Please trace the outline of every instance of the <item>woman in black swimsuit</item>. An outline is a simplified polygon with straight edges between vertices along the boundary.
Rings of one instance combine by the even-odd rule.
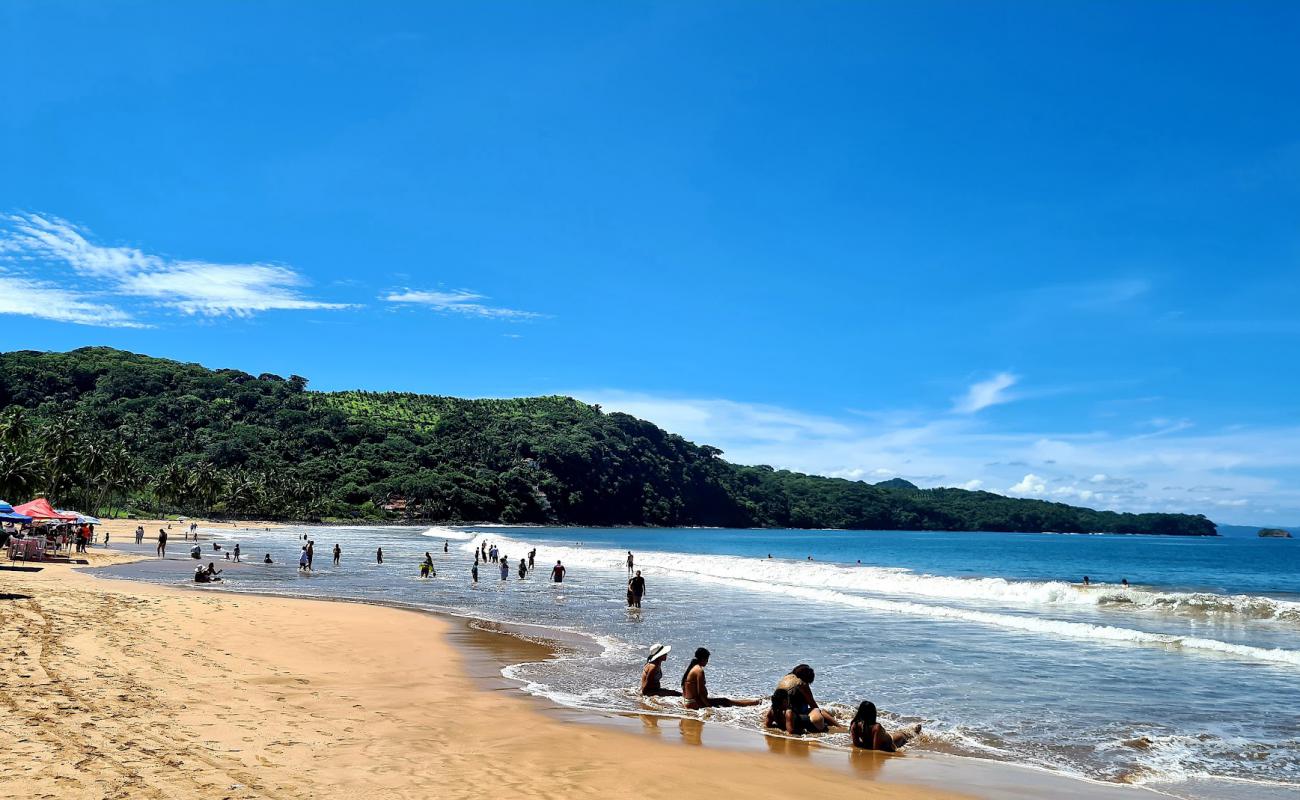
[[[776,689],[771,698],[771,706],[766,715],[765,727],[778,729],[790,735],[799,735],[825,732],[828,726],[819,709],[813,709],[807,714],[797,713],[792,706],[790,693],[784,689]]]
[[[894,752],[920,733],[921,725],[917,724],[908,729],[889,733],[878,723],[876,706],[871,701],[862,701],[850,728],[853,745],[858,748],[888,752]]]

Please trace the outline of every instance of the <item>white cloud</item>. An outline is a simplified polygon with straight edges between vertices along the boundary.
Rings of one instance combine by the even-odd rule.
[[[104,247],[91,244],[76,227],[62,219],[34,214],[15,214],[4,217],[11,227],[6,249],[24,254],[28,259],[45,259],[65,262],[80,275],[98,277],[122,277],[138,272],[163,268],[164,262],[158,257],[148,255],[137,249],[121,247]]]
[[[979,479],[973,479],[960,484],[959,488],[960,488],[972,491],[978,490],[982,488],[985,482]]]
[[[133,318],[129,313],[113,306],[96,302],[79,293],[39,281],[0,274],[0,314],[17,315],[62,322],[107,327],[147,327]]]
[[[1021,481],[1009,487],[1007,491],[1010,495],[1040,496],[1046,493],[1046,484],[1043,478],[1031,473],[1024,475]]]
[[[25,273],[35,269],[44,277],[61,268],[79,277],[98,294],[152,300],[154,304],[171,307],[188,314],[245,316],[267,310],[340,309],[349,305],[321,301],[302,296],[300,289],[307,281],[289,267],[261,264],[224,264],[193,260],[176,260],[144,252],[138,248],[101,246],[91,242],[85,231],[58,217],[34,214],[13,214],[0,217],[0,259],[16,272]],[[59,317],[64,321],[80,321],[84,324],[120,325],[131,316],[120,309],[117,316],[101,307],[82,309],[81,318]]]
[[[1014,398],[1005,391],[1017,383],[1019,377],[1007,372],[1002,372],[987,380],[978,382],[970,386],[965,395],[957,399],[954,404],[953,411],[962,414],[971,414],[991,406],[1008,402]]]
[[[197,262],[177,262],[169,270],[131,275],[121,281],[120,290],[125,294],[156,299],[187,314],[219,315],[230,314],[245,316],[255,312],[271,310],[338,309],[347,305],[316,301],[301,297],[296,288],[305,282],[297,273],[282,267],[256,264],[248,265],[226,265]]]
[[[539,313],[489,305],[481,302],[490,298],[474,292],[465,290],[444,291],[407,289],[400,292],[392,292],[381,298],[391,303],[422,305],[439,312],[511,320],[534,319],[543,316]]]

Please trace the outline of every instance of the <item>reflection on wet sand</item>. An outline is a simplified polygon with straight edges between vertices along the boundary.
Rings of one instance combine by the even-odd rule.
[[[850,752],[850,763],[854,771],[866,777],[873,778],[878,777],[887,759],[892,758],[891,754],[878,751],[864,750],[854,747]]]
[[[769,733],[762,736],[771,753],[807,758],[811,755],[812,749],[806,742],[788,737]]]
[[[680,720],[680,727],[681,740],[685,743],[693,745],[702,745],[702,735],[704,727],[704,722],[697,719],[684,718]]]

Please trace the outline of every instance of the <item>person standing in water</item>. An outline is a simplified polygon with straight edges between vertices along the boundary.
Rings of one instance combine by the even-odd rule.
[[[167,540],[167,534],[165,530],[160,528],[157,539],[156,553],[158,557],[165,557],[165,551]]]
[[[234,547],[233,554],[233,560],[236,562],[240,562],[241,548],[239,543],[236,543]]]
[[[629,576],[633,575],[634,569],[634,558],[633,553],[629,550],[627,554],[626,564]]]
[[[377,564],[383,564],[383,553],[382,548],[377,548],[376,554]]]
[[[629,582],[629,606],[636,608],[641,608],[642,598],[645,592],[645,581],[641,574],[641,570],[637,570]]]
[[[566,570],[559,559],[556,563],[551,572],[551,580],[557,583],[561,583],[563,582]]]
[[[314,567],[314,540],[309,540],[306,545],[306,549],[308,560],[309,569]]]
[[[479,563],[477,558],[471,570],[472,580],[473,584],[477,584],[479,580],[479,568],[478,570]]]
[[[306,547],[304,546],[301,553],[299,561],[299,569],[300,573],[309,573],[310,571],[309,561]]]
[[[641,674],[639,691],[642,696],[652,697],[657,696],[676,697],[681,696],[681,692],[661,687],[662,675],[662,667],[671,649],[670,645],[656,644],[651,647],[647,656],[647,662]]]
[[[501,580],[504,581],[508,580],[509,566],[508,557],[501,556],[499,560],[500,574]]]
[[[340,562],[341,554],[341,550],[340,546],[337,542],[334,546],[332,553],[333,559],[333,566],[339,566]]]
[[[518,564],[518,576],[521,580],[526,578],[527,570],[527,565],[524,559],[520,557]]]
[[[756,706],[762,702],[758,699],[734,699],[709,696],[704,669],[709,662],[711,652],[702,646],[696,650],[693,658],[682,677],[682,694],[687,709],[698,710],[711,707]]]
[[[444,542],[444,553],[448,553],[449,552],[449,548],[448,543],[445,539]]]
[[[528,558],[528,568],[530,571],[534,569],[535,563],[536,549],[534,548],[529,551]]]
[[[905,730],[889,733],[878,723],[876,706],[871,701],[862,701],[850,727],[853,745],[858,748],[888,752],[894,752],[921,733],[921,725],[917,724]]]

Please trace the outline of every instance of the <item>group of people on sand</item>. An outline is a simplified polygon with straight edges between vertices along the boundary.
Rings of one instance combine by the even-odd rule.
[[[846,726],[830,712],[819,706],[810,687],[815,679],[815,671],[808,664],[799,664],[777,682],[764,717],[764,726],[792,736],[830,732],[833,728],[848,728],[854,746],[863,749],[893,752],[918,735],[921,729],[919,724],[890,733],[878,722],[876,706],[869,701],[862,701],[853,720]],[[696,650],[681,679],[681,690],[663,688],[662,683],[662,668],[671,650],[670,645],[656,644],[650,648],[641,676],[639,692],[644,697],[681,697],[685,708],[695,710],[723,707],[749,707],[762,705],[762,699],[736,699],[712,696],[709,692],[705,674],[711,655],[710,651],[702,647]]]

